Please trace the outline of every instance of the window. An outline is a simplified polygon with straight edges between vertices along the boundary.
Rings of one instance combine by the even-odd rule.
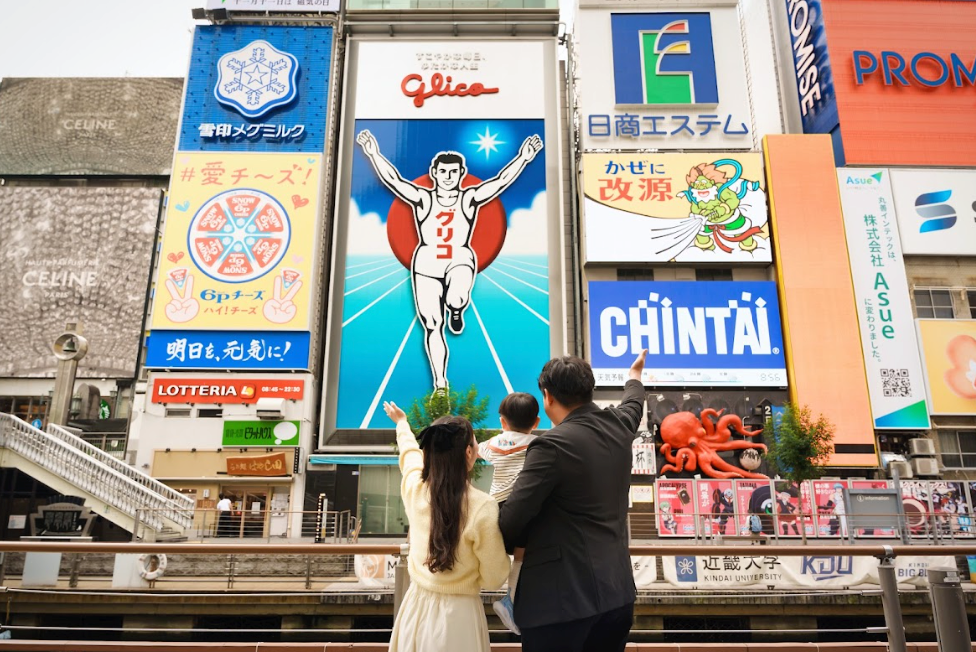
[[[198,411],[198,418],[221,418],[223,415],[223,408],[199,408]]]
[[[728,268],[711,268],[709,269],[696,269],[696,281],[733,281],[732,269]]]
[[[949,468],[976,468],[976,431],[963,431],[939,430],[938,433],[941,452],[941,460],[944,467]]]
[[[165,417],[170,418],[190,418],[192,415],[192,410],[189,408],[165,408]]]
[[[654,281],[654,272],[653,268],[619,268],[617,271],[617,281]]]
[[[955,317],[950,289],[941,288],[915,288],[914,294],[916,309],[916,317],[921,318],[951,319]]]
[[[976,319],[976,290],[968,289],[966,292],[969,306],[970,318]]]

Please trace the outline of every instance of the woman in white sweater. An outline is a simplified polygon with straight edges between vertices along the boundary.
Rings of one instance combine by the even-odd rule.
[[[442,417],[420,433],[418,442],[411,431],[404,412],[393,403],[383,403],[386,414],[396,423],[400,467],[402,474],[401,493],[410,527],[410,549],[408,564],[411,583],[395,620],[389,652],[454,652],[459,651],[488,652],[490,645],[484,606],[480,597],[481,589],[499,589],[509,573],[509,561],[498,525],[498,504],[487,494],[472,487],[468,478],[478,456],[477,445],[470,422],[462,417]]]

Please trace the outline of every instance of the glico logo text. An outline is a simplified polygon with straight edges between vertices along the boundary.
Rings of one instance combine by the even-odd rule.
[[[952,53],[946,58],[931,52],[920,52],[907,61],[902,54],[892,51],[883,51],[878,54],[862,50],[855,50],[852,55],[857,86],[864,84],[866,79],[880,70],[885,85],[895,85],[910,86],[916,84],[931,88],[945,85],[951,78],[953,86],[976,85],[976,60],[971,56],[972,64],[968,67],[958,53]]]
[[[405,96],[413,98],[413,104],[419,108],[423,107],[426,100],[434,97],[449,96],[454,97],[477,96],[484,94],[494,94],[499,92],[499,88],[487,88],[481,83],[466,84],[462,83],[452,86],[453,80],[451,76],[445,76],[440,73],[435,73],[431,76],[429,88],[420,74],[410,74],[404,77],[401,83],[401,90]]]

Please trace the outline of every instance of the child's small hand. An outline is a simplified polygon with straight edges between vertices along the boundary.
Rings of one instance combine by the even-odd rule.
[[[406,414],[392,401],[390,402],[384,402],[383,407],[386,414],[393,422],[398,424],[402,421],[406,421]]]

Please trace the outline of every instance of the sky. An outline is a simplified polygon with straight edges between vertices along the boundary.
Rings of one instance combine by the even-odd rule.
[[[204,0],[0,0],[0,77],[185,77],[193,27],[196,23],[191,16],[191,8],[204,6]]]

